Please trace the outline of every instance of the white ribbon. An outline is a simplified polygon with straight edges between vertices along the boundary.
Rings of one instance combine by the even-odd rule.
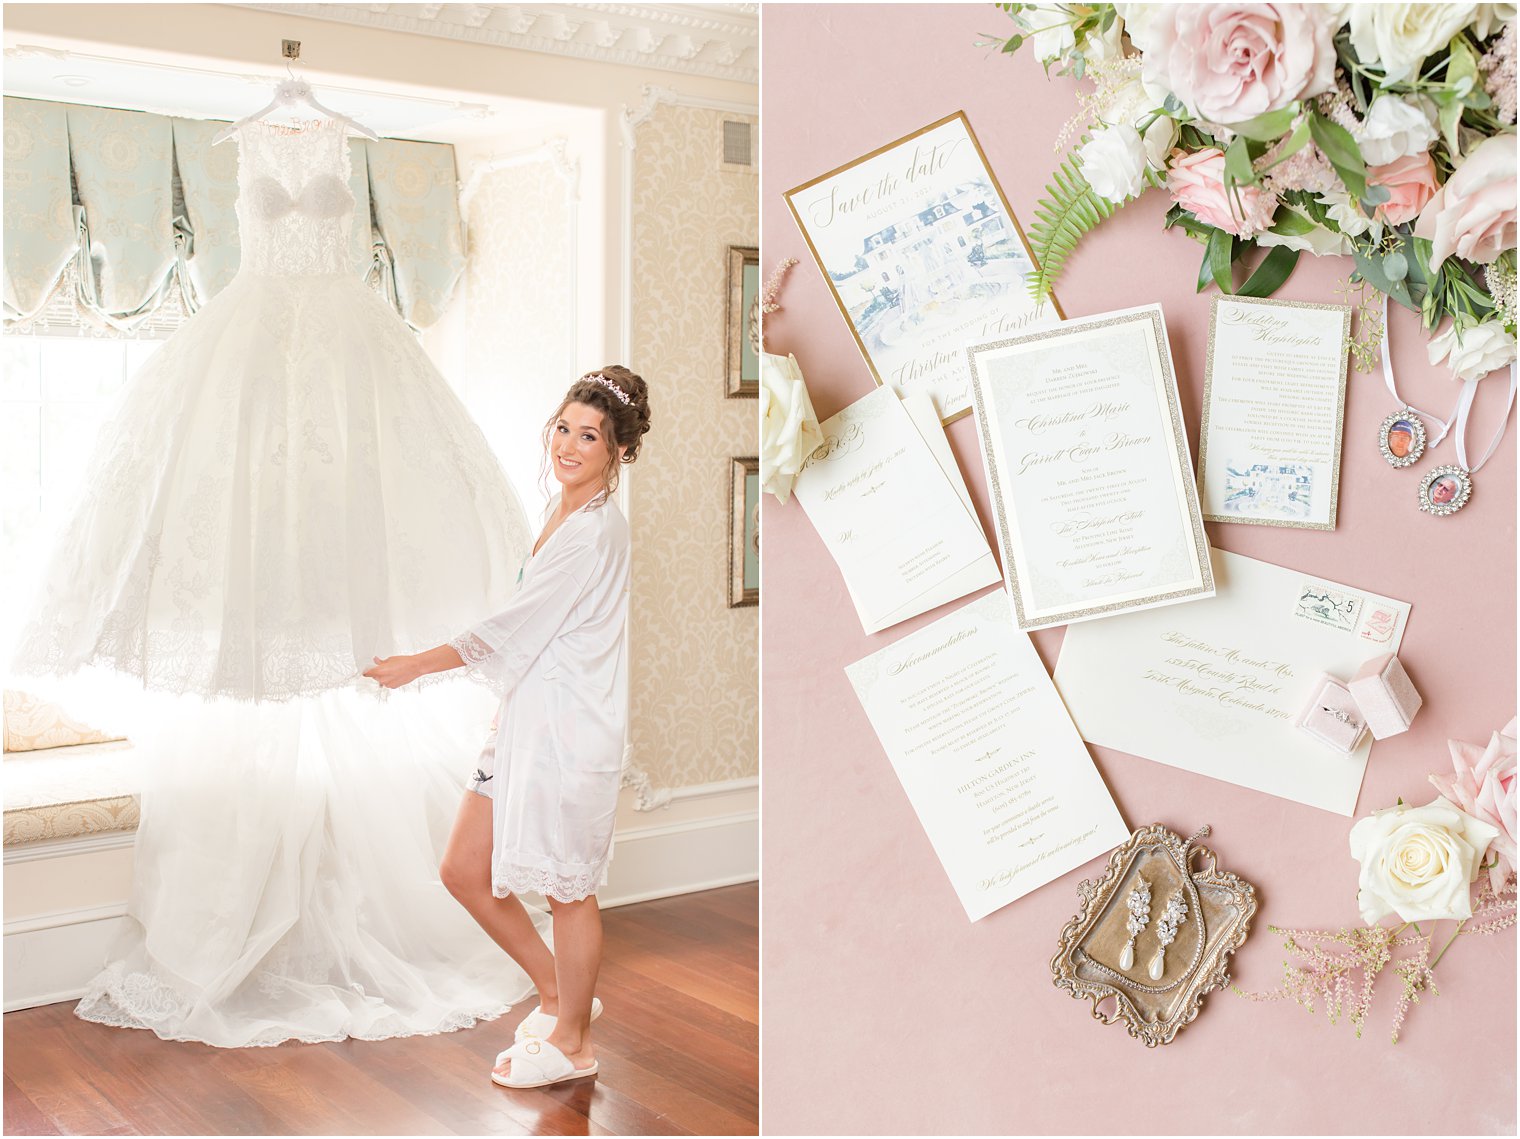
[[[1468,466],[1465,442],[1467,425],[1477,388],[1482,378],[1464,381],[1455,417],[1456,434],[1455,442],[1458,465],[1471,474],[1476,473],[1494,454],[1506,433],[1509,416],[1515,402],[1517,390],[1517,375],[1516,364],[1512,362],[1509,368],[1509,389],[1506,406],[1497,431],[1489,447],[1475,465]]]
[[[1386,385],[1399,407],[1406,407],[1423,417],[1427,418],[1441,425],[1441,431],[1429,445],[1429,449],[1434,449],[1446,436],[1461,413],[1461,397],[1459,397],[1458,406],[1453,415],[1443,420],[1431,413],[1421,410],[1402,398],[1397,390],[1394,370],[1389,345],[1391,338],[1391,327],[1388,320],[1388,294],[1382,294],[1382,308],[1383,334],[1381,342],[1382,367]],[[1471,396],[1464,393],[1470,405]]]

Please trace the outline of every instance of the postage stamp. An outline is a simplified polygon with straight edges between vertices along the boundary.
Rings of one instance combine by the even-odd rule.
[[[1363,597],[1359,594],[1337,589],[1320,582],[1306,581],[1301,587],[1296,613],[1301,618],[1318,622],[1346,632],[1354,632],[1363,604]]]

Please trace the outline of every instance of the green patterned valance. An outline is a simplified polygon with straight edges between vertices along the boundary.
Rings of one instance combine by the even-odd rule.
[[[60,290],[71,290],[76,308],[94,322],[121,329],[136,328],[172,297],[193,312],[228,284],[239,266],[236,145],[211,146],[224,123],[7,97],[5,108],[4,316],[7,326],[32,320]],[[413,327],[426,328],[440,317],[463,270],[464,258],[452,146],[428,143],[352,139],[352,188],[356,201],[352,244],[356,274],[375,282]]]

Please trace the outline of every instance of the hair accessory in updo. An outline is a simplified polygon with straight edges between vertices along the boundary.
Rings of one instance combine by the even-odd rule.
[[[628,394],[606,377],[599,373],[591,373],[582,377],[582,379],[595,382],[607,388],[618,399],[625,405],[631,404],[631,400]]]

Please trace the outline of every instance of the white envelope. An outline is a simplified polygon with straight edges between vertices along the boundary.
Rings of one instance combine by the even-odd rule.
[[[1352,755],[1338,753],[1294,726],[1299,713],[1313,694],[1321,672],[1347,681],[1364,660],[1399,649],[1411,607],[1406,603],[1247,557],[1213,550],[1215,597],[1188,604],[1127,614],[1067,629],[1053,679],[1084,739],[1092,743],[1348,816],[1353,814],[1371,746],[1368,739]]]

